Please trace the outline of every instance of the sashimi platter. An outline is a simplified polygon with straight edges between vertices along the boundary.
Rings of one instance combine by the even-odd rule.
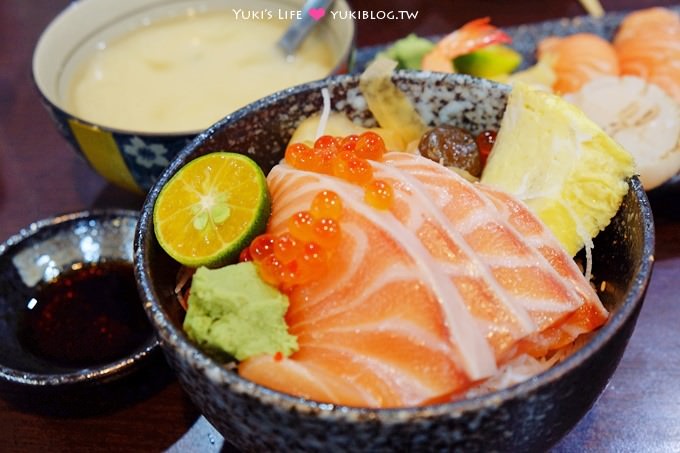
[[[142,253],[152,240],[174,264],[163,280],[172,282],[172,312],[181,313],[181,336],[247,385],[327,409],[392,410],[435,407],[482,397],[532,380],[578,353],[613,319],[613,298],[627,292],[606,279],[593,264],[600,236],[635,192],[647,202],[643,192],[667,183],[680,169],[680,93],[677,60],[680,25],[677,12],[656,7],[625,17],[612,43],[593,33],[542,39],[534,65],[510,47],[511,37],[485,19],[471,22],[436,42],[413,36],[374,51],[360,63],[361,74],[314,82],[315,92],[298,87],[264,99],[226,118],[193,142],[167,170],[147,200],[149,217],[140,222],[150,233],[137,244]],[[644,290],[654,256],[649,248],[639,258],[638,279]],[[663,35],[659,41],[632,39],[650,28]],[[550,443],[563,434],[557,429],[545,437]],[[138,269],[144,287],[149,270]],[[651,217],[644,226],[653,237]],[[241,445],[259,445],[248,438]]]
[[[359,69],[381,53],[397,60],[400,68],[464,73],[512,84],[516,81],[523,81],[537,88],[560,95],[577,106],[635,157],[638,174],[646,190],[651,190],[671,180],[675,182],[680,171],[680,19],[680,7],[655,7],[627,13],[611,13],[601,18],[583,17],[501,29],[491,24],[492,17],[473,20],[441,38],[425,38],[412,34],[390,45],[363,49],[358,56]]]

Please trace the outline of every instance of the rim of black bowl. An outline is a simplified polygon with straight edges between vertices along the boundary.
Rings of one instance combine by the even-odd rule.
[[[644,259],[639,268],[621,306],[585,345],[565,359],[549,369],[525,381],[507,388],[452,402],[424,406],[400,408],[368,408],[347,406],[310,400],[270,389],[241,377],[207,355],[190,341],[181,329],[177,329],[168,319],[167,314],[158,303],[158,296],[150,284],[147,263],[143,260],[146,246],[142,232],[152,233],[153,225],[152,213],[154,204],[162,187],[183,165],[182,161],[219,129],[237,121],[255,111],[276,104],[280,98],[309,91],[319,91],[323,88],[357,78],[359,74],[346,74],[327,78],[283,90],[254,102],[224,118],[196,137],[175,157],[148,193],[142,209],[135,236],[134,266],[141,296],[150,319],[161,336],[202,372],[206,379],[214,380],[214,375],[219,375],[223,381],[267,405],[280,404],[286,408],[317,411],[326,419],[348,421],[358,415],[378,417],[384,422],[399,422],[406,416],[455,414],[499,406],[503,401],[512,400],[559,379],[601,348],[608,338],[623,326],[641,304],[650,279],[654,259],[655,241],[652,211],[644,190],[637,177],[630,178],[630,186],[640,204],[642,220],[645,226],[642,255]],[[473,79],[480,83],[510,88],[502,84],[461,74],[444,75],[435,76],[469,81]],[[398,77],[414,78],[433,77],[432,73],[424,71],[397,70]]]
[[[122,358],[103,365],[88,367],[67,372],[51,374],[27,372],[8,367],[0,363],[0,379],[10,383],[38,387],[69,385],[90,382],[108,381],[125,375],[131,371],[152,353],[159,345],[157,338],[152,332],[149,339],[143,343],[132,353]],[[140,212],[132,210],[113,208],[109,209],[96,209],[60,214],[33,222],[0,244],[0,255],[3,255],[6,251],[37,234],[46,228],[54,227],[78,220],[114,217],[122,217],[133,218],[138,221]]]

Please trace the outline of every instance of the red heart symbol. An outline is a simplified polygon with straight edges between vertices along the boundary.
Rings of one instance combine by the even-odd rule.
[[[320,20],[325,14],[325,9],[323,8],[310,8],[308,12],[311,17],[316,21]]]

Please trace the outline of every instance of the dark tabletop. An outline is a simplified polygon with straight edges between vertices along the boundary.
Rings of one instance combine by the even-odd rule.
[[[52,18],[70,2],[66,0],[0,0],[0,241],[33,221],[59,213],[98,207],[119,207],[138,208],[143,200],[106,183],[80,159],[59,135],[41,104],[31,78],[31,55],[39,34]],[[663,188],[650,194],[656,222],[657,243],[656,264],[649,291],[634,334],[619,367],[603,395],[579,425],[556,447],[555,451],[678,452],[680,448],[680,308],[676,307],[680,285],[680,187]],[[184,394],[160,356],[145,370],[104,393],[51,407],[22,395],[4,395],[0,402],[0,451],[220,451],[224,441],[200,415]],[[417,19],[405,21],[358,21],[358,46],[368,46],[391,41],[411,32],[426,35],[445,33],[474,18],[490,15],[496,25],[506,26],[585,14],[577,0],[424,0],[416,1],[392,0],[350,1],[355,10],[405,10],[418,12]],[[603,6],[609,11],[679,4],[673,1],[603,0]]]

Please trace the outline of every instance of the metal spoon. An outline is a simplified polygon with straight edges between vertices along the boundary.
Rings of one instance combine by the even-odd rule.
[[[284,34],[277,43],[277,46],[283,51],[285,56],[289,58],[292,57],[299,46],[312,29],[320,20],[316,20],[310,15],[309,10],[322,8],[326,13],[334,0],[307,0],[303,8],[300,19],[295,19]]]

